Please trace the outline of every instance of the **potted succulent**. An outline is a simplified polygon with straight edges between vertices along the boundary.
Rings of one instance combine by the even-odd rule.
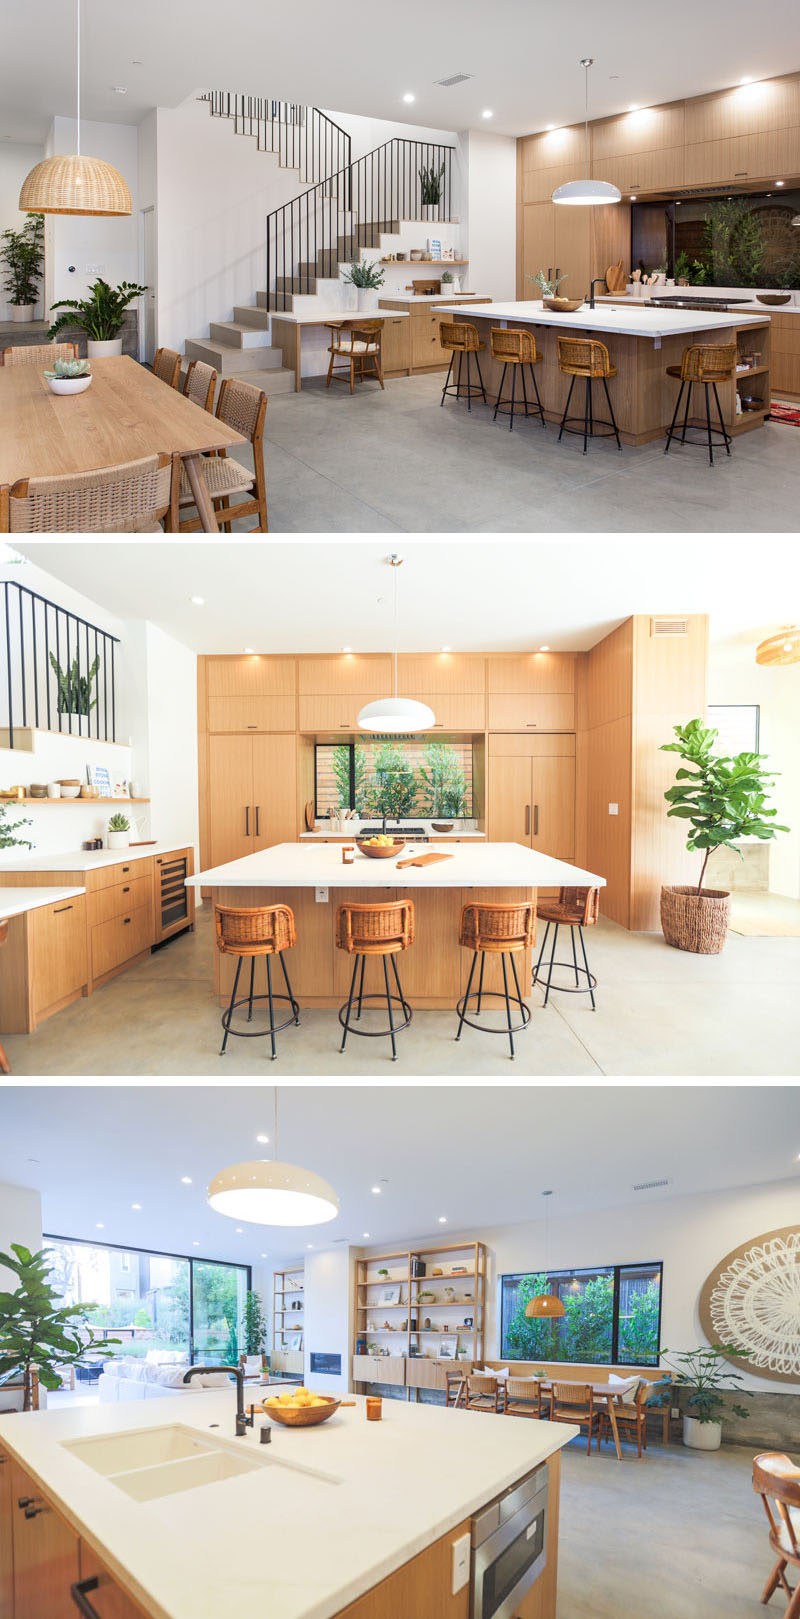
[[[362,263],[353,260],[343,275],[344,282],[356,288],[357,298],[356,307],[361,312],[378,308],[378,290],[384,282],[385,273],[376,260]]]
[[[441,199],[441,182],[445,167],[443,163],[438,172],[432,164],[430,168],[423,166],[419,171],[419,176],[421,188],[421,198],[422,220],[431,221],[438,219]]]
[[[58,395],[78,394],[84,391],[91,385],[92,377],[90,361],[84,359],[72,360],[55,359],[52,368],[45,368],[44,375],[51,391]]]
[[[60,314],[49,329],[48,338],[52,340],[64,329],[77,327],[86,333],[89,359],[122,354],[122,340],[120,335],[128,305],[147,291],[147,287],[123,281],[116,289],[99,277],[89,289],[89,296],[83,300],[61,299],[52,304],[52,310],[73,311]]]
[[[677,741],[662,745],[661,751],[677,752],[685,763],[677,772],[676,783],[663,794],[670,806],[666,815],[690,822],[686,845],[689,851],[705,851],[697,887],[667,886],[661,889],[661,924],[667,944],[694,953],[718,954],[724,946],[730,914],[730,892],[702,887],[711,850],[725,845],[739,852],[738,841],[749,836],[766,842],[788,828],[774,822],[776,811],[768,807],[766,792],[775,776],[762,768],[763,754],[744,752],[733,757],[713,754],[718,732],[696,717],[685,726],[673,726]]]
[[[118,812],[110,817],[108,824],[108,841],[107,845],[109,849],[128,847],[130,843],[130,822],[124,814]]]
[[[33,320],[44,268],[44,216],[40,214],[29,214],[21,231],[6,229],[0,237],[0,259],[7,271],[4,288],[12,307],[12,321],[17,322],[29,322]]]
[[[733,1393],[742,1398],[752,1398],[752,1394],[741,1387],[744,1375],[731,1369],[726,1363],[731,1357],[745,1357],[748,1351],[729,1345],[707,1345],[687,1352],[662,1351],[662,1358],[673,1376],[663,1380],[664,1398],[672,1401],[673,1391],[682,1389],[688,1391],[683,1419],[683,1443],[688,1448],[715,1450],[720,1448],[722,1432],[721,1418],[726,1407],[725,1394]],[[729,1405],[729,1410],[739,1418],[748,1418],[749,1412],[740,1402]],[[671,1352],[674,1361],[668,1360]]]

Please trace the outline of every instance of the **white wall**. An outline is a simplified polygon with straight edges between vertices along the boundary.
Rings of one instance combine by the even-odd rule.
[[[19,194],[23,181],[32,168],[44,157],[43,146],[0,141],[0,232],[9,229],[21,232],[29,215],[20,212],[18,205]],[[12,317],[11,305],[5,297],[0,286],[0,321],[9,321]],[[43,318],[43,305],[41,300],[34,313],[37,320]]]
[[[562,1268],[662,1261],[663,1265],[662,1320],[662,1349],[687,1350],[705,1342],[698,1316],[698,1302],[702,1286],[716,1262],[744,1242],[763,1233],[797,1222],[800,1175],[780,1182],[682,1198],[658,1198],[643,1193],[641,1203],[551,1220],[547,1256],[544,1221],[533,1221],[476,1231],[452,1233],[447,1241],[482,1240],[488,1245],[487,1311],[485,1353],[489,1361],[499,1358],[499,1278],[504,1274]],[[755,1390],[787,1393],[787,1384],[747,1374],[746,1385]],[[419,1247],[440,1243],[441,1234],[414,1240]]]
[[[347,113],[341,113],[328,109],[321,109],[351,137],[351,158],[353,162],[395,138],[427,142],[433,145],[456,146],[458,136],[452,131],[417,126],[405,122],[370,118]],[[428,167],[435,161],[433,152],[428,162]]]
[[[755,663],[755,648],[759,641],[778,631],[780,625],[769,625],[758,631],[723,640],[712,640],[710,647],[708,700],[710,704],[760,704],[760,751],[768,756],[770,767],[778,773],[770,800],[778,812],[776,820],[790,828],[789,834],[778,833],[775,840],[765,845],[769,852],[771,892],[795,898],[800,896],[800,665],[763,667]]]
[[[160,840],[193,843],[198,858],[198,776],[196,656],[192,650],[167,635],[151,622],[146,627],[148,704],[148,752],[151,826]]]
[[[470,130],[460,136],[462,180],[462,216],[466,225],[465,237],[469,260],[468,289],[487,295],[495,301],[513,301],[516,296],[516,143],[513,138],[493,135],[480,130]]]
[[[42,1208],[41,1195],[37,1190],[7,1183],[0,1183],[0,1251],[8,1253],[13,1242],[27,1247],[32,1253],[42,1248]],[[0,1289],[14,1291],[18,1284],[17,1277],[6,1267],[0,1266]]]
[[[138,170],[138,133],[135,126],[81,120],[81,148],[84,153],[107,161],[120,171],[131,190],[133,209],[132,215],[109,218],[47,215],[47,240],[48,244],[47,287],[49,303],[62,298],[83,298],[98,275],[114,285],[124,280],[137,282],[139,277]],[[48,154],[72,153],[75,148],[75,119],[58,117],[53,122],[47,145]]]
[[[350,1386],[350,1371],[353,1337],[354,1299],[354,1269],[350,1245],[342,1244],[330,1249],[305,1253],[304,1381],[307,1387],[327,1392],[345,1392]],[[342,1373],[339,1377],[328,1374],[312,1374],[310,1370],[310,1356],[312,1352],[341,1354]]]

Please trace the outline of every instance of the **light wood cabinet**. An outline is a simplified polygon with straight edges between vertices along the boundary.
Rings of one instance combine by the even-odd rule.
[[[442,348],[440,340],[440,328],[442,319],[449,320],[453,317],[442,317],[433,309],[413,305],[410,317],[412,360],[413,367],[428,367],[449,363],[450,356]]]
[[[209,741],[209,809],[211,865],[223,864],[276,843],[295,840],[297,833],[296,741],[294,734],[253,736],[210,736]]]
[[[49,906],[41,907],[29,913],[30,940],[32,963],[32,1005],[35,1022],[40,1021],[81,990],[87,981],[86,938],[86,900],[84,895],[76,895],[71,899],[66,899]]]
[[[382,365],[385,373],[403,370],[408,371],[411,366],[411,321],[406,315],[394,316],[384,311],[384,323],[382,335]]]
[[[258,736],[252,739],[253,761],[254,849],[262,849],[281,842],[293,842],[297,836],[296,742],[294,736]]]
[[[490,694],[529,694],[533,695],[575,693],[576,653],[534,653],[489,657],[487,661],[488,690]]]
[[[88,1544],[81,1539],[79,1548],[80,1582],[95,1578],[99,1581],[97,1587],[88,1593],[88,1598],[99,1619],[145,1619],[144,1610],[120,1587]]]
[[[208,697],[216,698],[294,697],[296,688],[296,660],[291,657],[273,657],[256,653],[233,657],[211,657],[206,660]]]
[[[268,732],[281,731],[295,731],[296,699],[294,694],[283,696],[256,696],[208,697],[208,728],[211,733],[258,731]]]
[[[299,726],[302,733],[350,732],[358,728],[357,715],[366,704],[389,696],[392,689],[391,675],[385,687],[361,694],[343,693],[337,696],[301,696],[299,704]]]
[[[433,692],[414,692],[416,699],[426,704],[433,709],[435,716],[435,723],[426,734],[431,735],[437,730],[450,731],[484,731],[486,719],[486,701],[483,695],[468,695],[458,696],[444,695]]]
[[[356,1601],[340,1611],[336,1619],[409,1619],[413,1616],[426,1619],[468,1619],[470,1608],[470,1585],[468,1581],[454,1597],[452,1593],[452,1548],[455,1541],[470,1532],[470,1521],[466,1520],[442,1537]]]
[[[575,757],[573,736],[494,738],[489,767],[488,835],[492,841],[519,843],[558,859],[573,860],[575,851]],[[508,744],[506,751],[499,751],[504,744]]]
[[[453,696],[484,694],[486,659],[483,655],[469,654],[440,653],[436,654],[406,654],[398,657],[398,692],[402,695],[416,696],[420,691]]]
[[[12,1463],[7,1451],[0,1449],[0,1619],[14,1619],[13,1566],[12,1514]]]
[[[573,730],[575,721],[575,699],[571,693],[543,695],[490,694],[488,701],[488,723],[490,731],[522,731],[526,730],[551,731]]]
[[[78,1537],[53,1508],[49,1507],[37,1486],[15,1463],[11,1465],[13,1563],[14,1569],[14,1619],[75,1619],[75,1610],[70,1596],[70,1586],[80,1578]],[[26,1517],[24,1508],[19,1505],[20,1500],[29,1500],[39,1509],[34,1516]]]
[[[91,930],[91,974],[94,982],[103,978],[133,958],[150,949],[153,939],[152,892],[140,908],[114,917],[107,921],[93,926]]]
[[[150,904],[152,895],[152,863],[148,861],[140,863],[148,868],[140,874],[136,866],[133,873],[124,881],[88,894],[90,926],[107,922],[123,914],[128,914]]]
[[[332,697],[343,695],[363,696],[365,701],[376,690],[385,694],[390,691],[392,678],[392,660],[389,654],[364,655],[344,654],[337,656],[302,658],[299,662],[299,690],[302,716],[302,698],[308,695]]]

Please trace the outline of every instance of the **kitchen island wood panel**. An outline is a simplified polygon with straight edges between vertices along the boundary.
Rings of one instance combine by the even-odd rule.
[[[451,1589],[452,1543],[463,1535],[470,1535],[471,1521],[466,1520],[354,1603],[341,1610],[336,1619],[400,1619],[400,1615],[424,1615],[426,1619],[470,1619],[470,1593],[469,1582],[454,1596]]]

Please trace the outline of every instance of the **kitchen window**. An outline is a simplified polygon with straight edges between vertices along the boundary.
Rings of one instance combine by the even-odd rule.
[[[315,812],[318,818],[326,816],[330,810],[353,809],[361,817],[390,816],[393,820],[414,817],[456,819],[472,817],[473,779],[472,742],[450,742],[416,739],[412,741],[388,741],[317,744],[315,750]]]
[[[660,1341],[662,1263],[650,1263],[506,1274],[500,1280],[501,1359],[568,1363],[658,1365]],[[556,1295],[565,1306],[565,1316],[551,1320],[525,1317],[525,1306],[533,1296],[547,1292]]]

